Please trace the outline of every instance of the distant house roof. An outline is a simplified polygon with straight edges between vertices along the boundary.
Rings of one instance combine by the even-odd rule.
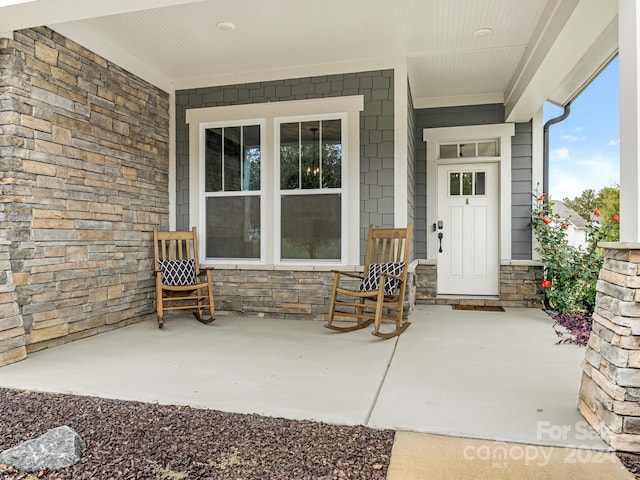
[[[563,202],[559,201],[553,201],[553,212],[557,214],[562,218],[567,219],[577,228],[581,229],[585,229],[587,226],[587,222],[579,213],[572,209],[566,206]]]

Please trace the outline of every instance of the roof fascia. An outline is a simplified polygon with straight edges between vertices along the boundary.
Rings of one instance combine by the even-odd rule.
[[[617,16],[617,0],[554,0],[549,3],[507,91],[505,98],[505,113],[508,122],[527,122],[535,114],[586,54],[603,32]]]

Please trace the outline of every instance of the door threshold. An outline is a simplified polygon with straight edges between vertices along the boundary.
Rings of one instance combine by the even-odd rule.
[[[455,305],[478,306],[501,306],[501,302],[498,296],[482,296],[474,295],[476,296],[464,295],[438,295],[435,300],[435,304],[440,305],[449,305],[453,306]]]
[[[459,304],[450,305],[454,311],[455,310],[481,311],[496,312],[505,312],[504,307],[497,305],[473,305]]]

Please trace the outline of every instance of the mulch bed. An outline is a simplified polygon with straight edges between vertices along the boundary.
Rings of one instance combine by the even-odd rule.
[[[640,479],[640,456],[635,454],[628,453],[624,453],[620,452],[617,455],[620,460],[630,473],[634,475],[635,479]]]
[[[385,479],[395,434],[390,430],[377,430],[359,426],[340,426],[308,421],[297,421],[253,415],[235,414],[202,409],[58,394],[29,392],[0,388],[0,451],[10,448],[25,440],[34,438],[57,426],[68,425],[82,437],[87,445],[82,460],[74,466],[54,472],[45,471],[34,474],[23,472],[10,473],[0,467],[0,480],[35,479],[158,479],[162,480],[185,479],[282,480]]]
[[[551,311],[546,311],[555,322],[553,327],[556,334],[559,337],[558,344],[565,343],[586,346],[588,342],[592,328],[592,317],[586,313],[580,312],[575,312],[559,313]]]

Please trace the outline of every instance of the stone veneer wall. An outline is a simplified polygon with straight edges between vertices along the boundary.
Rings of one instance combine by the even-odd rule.
[[[500,305],[504,307],[516,307],[539,308],[543,307],[544,295],[541,287],[541,283],[544,278],[544,269],[543,265],[537,262],[528,260],[512,260],[507,262],[503,262],[500,267]]]
[[[0,366],[15,362],[26,358],[26,353],[23,322],[18,305],[9,258],[9,250],[10,242],[6,241],[0,241]]]
[[[494,299],[472,298],[437,298],[437,266],[435,260],[418,260],[415,266],[415,304],[460,304],[513,307],[540,308],[543,304],[544,294],[541,290],[541,283],[544,277],[543,266],[538,262],[522,260],[514,260],[502,263],[500,267],[500,292],[499,297]]]
[[[249,314],[272,318],[287,318],[303,320],[326,320],[334,278],[334,273],[326,269],[308,270],[303,269],[266,267],[262,269],[215,268],[212,272],[213,276],[214,294],[216,298],[216,314],[221,315]],[[415,303],[415,293],[413,273],[408,273],[408,287],[405,293],[405,305],[404,314],[405,318],[410,314]],[[343,277],[341,285],[356,288],[360,280]]]
[[[326,320],[334,275],[326,268],[311,269],[303,267],[297,269],[289,267],[238,268],[230,266],[216,268],[212,271],[217,313],[221,315],[253,314],[264,317],[315,320]],[[410,267],[405,302],[405,317],[410,314],[416,304],[451,304],[496,305],[511,307],[542,308],[543,296],[540,286],[543,276],[543,268],[540,263],[528,261],[512,261],[501,265],[501,292],[498,299],[474,299],[436,298],[436,287],[437,275],[435,262],[417,259]]]
[[[417,304],[435,304],[435,300],[437,295],[437,265],[435,260],[419,260],[414,262],[414,276],[415,300]]]
[[[14,39],[0,39],[0,220],[2,224],[0,239],[10,243],[9,256],[17,303],[25,331],[24,344],[29,352],[115,328],[143,319],[155,311],[152,271],[152,226],[168,229],[169,95],[46,27],[14,32]]]
[[[593,326],[582,367],[583,373],[579,396],[579,410],[604,441],[617,450],[640,453],[640,244],[605,244],[605,258],[597,285],[596,307],[593,316]]]

